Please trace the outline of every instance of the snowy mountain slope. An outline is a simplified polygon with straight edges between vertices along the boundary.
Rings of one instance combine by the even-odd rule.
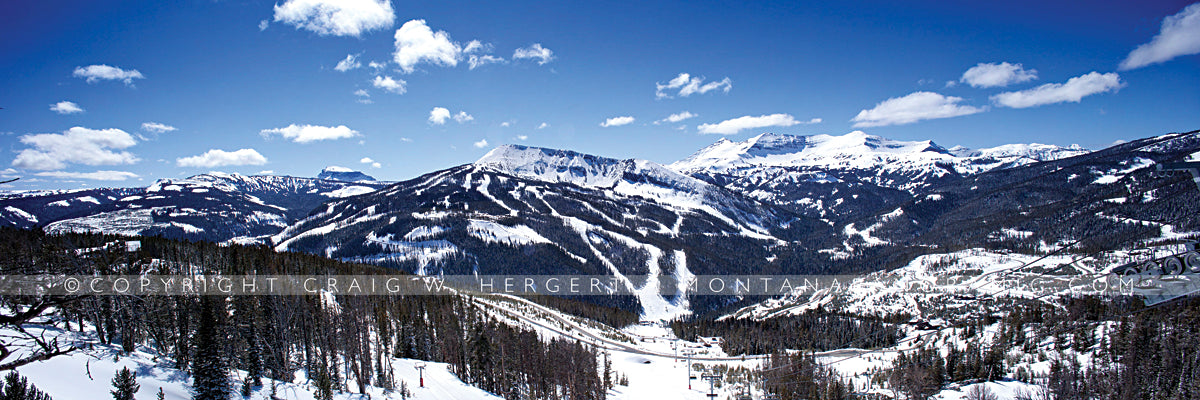
[[[669,165],[671,169],[694,176],[760,200],[782,205],[815,217],[840,221],[894,205],[917,192],[967,176],[994,169],[1011,167],[1087,153],[1079,147],[1064,148],[1048,145],[1009,145],[974,151],[960,147],[948,150],[930,141],[897,141],[856,131],[840,136],[822,135],[802,136],[763,134],[739,143],[723,139],[682,160]]]
[[[932,189],[899,206],[905,217],[887,221],[871,234],[892,242],[944,247],[953,246],[1001,248],[1028,251],[1076,239],[1087,238],[1084,248],[1120,249],[1131,245],[1120,240],[1159,238],[1169,232],[1200,231],[1200,221],[1186,216],[1199,210],[1200,194],[1186,173],[1154,173],[1154,164],[1181,160],[1200,148],[1200,131],[1143,139],[1074,157],[990,171]],[[860,221],[861,226],[884,221],[881,214]],[[1158,221],[1157,225],[1139,221]]]
[[[112,203],[127,196],[140,192],[138,188],[99,188],[90,189],[0,192],[0,225],[27,229],[53,221],[87,214],[98,206]]]
[[[606,189],[620,195],[646,197],[677,208],[703,212],[759,234],[765,233],[772,224],[779,224],[778,217],[769,214],[769,210],[701,180],[683,175],[656,163],[643,160],[618,160],[569,151],[511,145],[504,145],[494,149],[477,161],[474,165],[496,169],[500,172],[536,181],[568,183],[587,188]]]
[[[596,182],[607,175],[610,187],[560,182],[559,178],[535,180],[501,171],[515,165],[483,162],[438,171],[361,196],[331,201],[272,238],[277,250],[310,252],[340,259],[384,265],[423,274],[586,274],[618,276],[626,286],[641,292],[641,305],[658,304],[650,315],[682,305],[675,300],[658,297],[657,289],[628,276],[640,275],[721,273],[760,271],[773,260],[790,251],[803,236],[829,229],[824,225],[666,171],[665,178],[637,173],[637,162],[623,164],[633,170],[611,169],[613,175],[581,171],[571,176]],[[693,186],[692,191],[673,189],[671,178]],[[598,170],[622,164],[605,162]]]
[[[9,193],[0,199],[0,222],[23,228],[42,226],[49,232],[85,231],[135,235],[163,235],[169,237],[220,241],[252,242],[276,233],[321,203],[330,199],[368,193],[386,185],[378,182],[346,182],[284,176],[246,176],[213,172],[182,179],[162,179],[144,188],[94,189],[79,191],[58,191]]]

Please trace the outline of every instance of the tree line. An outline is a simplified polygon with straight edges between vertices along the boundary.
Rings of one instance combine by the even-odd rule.
[[[591,346],[569,340],[543,340],[534,332],[501,324],[464,296],[346,296],[325,294],[300,296],[90,296],[65,298],[46,296],[0,296],[6,310],[38,310],[39,321],[73,331],[93,330],[100,341],[128,351],[147,345],[193,376],[195,399],[224,399],[236,391],[264,390],[264,378],[289,382],[303,369],[320,399],[329,399],[334,392],[365,392],[368,385],[394,391],[410,384],[398,381],[391,362],[397,357],[448,363],[450,371],[468,383],[509,399],[603,399],[609,380],[600,376],[599,355]],[[372,266],[346,263],[301,253],[277,253],[267,246],[226,246],[203,242],[184,242],[151,237],[140,238],[141,249],[133,253],[118,245],[128,238],[88,234],[47,235],[42,232],[0,228],[0,274],[155,274],[368,275],[397,273]],[[0,317],[0,324],[34,321],[13,312]],[[231,380],[233,369],[245,371],[245,380],[238,382]]]

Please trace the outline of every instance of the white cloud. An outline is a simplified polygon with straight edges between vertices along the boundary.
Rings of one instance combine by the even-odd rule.
[[[380,168],[382,167],[381,163],[377,162],[369,157],[365,157],[360,160],[360,163],[366,164],[370,164],[372,168]]]
[[[414,141],[410,138],[406,137],[402,137],[399,139],[403,142],[411,142]]]
[[[381,62],[371,61],[366,65],[371,68],[377,71],[381,70],[387,66],[386,62]]]
[[[394,13],[390,0],[287,0],[283,5],[274,5],[274,21],[281,22],[322,35],[353,36],[357,37],[368,31],[390,27],[394,21]]]
[[[334,140],[359,136],[359,132],[342,125],[335,127],[330,127],[310,125],[300,125],[292,124],[283,128],[264,129],[259,133],[264,137],[268,137],[274,134],[278,134],[284,138],[297,143],[306,143],[324,140]]]
[[[716,124],[702,124],[697,127],[699,133],[706,134],[735,134],[743,130],[770,127],[784,127],[796,125],[802,123],[789,114],[779,113],[775,114],[756,116],[744,116],[723,121]]]
[[[665,118],[654,122],[655,126],[662,123],[675,123],[692,118],[699,116],[684,110],[683,112],[672,114]]]
[[[460,111],[460,112],[454,115],[453,118],[455,121],[461,124],[467,122],[474,120],[474,117],[470,115],[464,111]]]
[[[664,84],[660,83],[656,83],[656,98],[672,98],[673,96],[667,92],[678,89],[677,95],[683,97],[687,97],[693,94],[702,94],[719,89],[726,93],[730,91],[732,84],[731,80],[727,77],[719,81],[710,82],[706,84],[704,82],[706,78],[700,77],[694,77],[687,73],[680,73],[678,76]]]
[[[96,130],[79,127],[73,127],[61,134],[46,133],[21,136],[19,141],[32,147],[19,152],[12,164],[17,167],[36,170],[50,170],[63,169],[70,163],[89,165],[112,165],[136,163],[139,159],[129,152],[117,152],[112,149],[124,149],[135,145],[136,141],[132,136],[120,129],[110,129]]]
[[[506,63],[508,61],[503,58],[490,55],[470,55],[468,58],[469,69],[473,70],[474,69],[485,65],[490,64]]]
[[[403,80],[396,80],[389,76],[375,76],[372,82],[372,86],[397,94],[403,94],[407,91],[405,86],[407,82]]]
[[[256,175],[270,175],[274,174],[275,171],[273,170],[263,170],[258,172],[257,171]]]
[[[107,65],[91,65],[84,67],[77,67],[72,74],[76,77],[86,78],[86,83],[94,83],[100,80],[121,80],[127,85],[132,85],[132,79],[144,79],[144,77],[137,69],[125,70],[120,68]]]
[[[487,146],[488,146],[488,141],[485,139],[481,139],[480,141],[476,142],[473,143],[473,146],[477,148],[483,148]]]
[[[59,114],[66,114],[81,113],[85,111],[75,103],[68,101],[62,101],[51,105],[49,109]]]
[[[549,127],[551,125],[547,124],[549,123],[543,122],[534,129],[544,129]]]
[[[538,59],[538,65],[543,65],[550,62],[554,59],[553,52],[549,49],[544,47],[539,43],[535,43],[527,47],[516,49],[512,57],[514,60],[523,59]]]
[[[393,55],[394,60],[404,73],[411,73],[415,70],[415,66],[423,62],[427,62],[435,65],[451,67],[456,66],[461,57],[462,49],[459,45],[451,40],[449,34],[444,31],[433,32],[426,24],[425,20],[412,20],[407,22],[395,32],[395,51]]]
[[[612,127],[626,125],[631,123],[635,121],[635,118],[631,116],[621,116],[617,117],[609,118],[599,125],[602,127]]]
[[[524,141],[528,140],[528,136],[526,135],[519,135],[514,138],[520,141]]]
[[[177,130],[177,128],[172,126],[156,122],[144,122],[141,126],[144,131],[152,132],[157,133],[162,133],[171,132]]]
[[[490,52],[493,47],[490,43],[485,44],[478,40],[473,40],[469,42],[462,49],[462,53],[466,54],[479,53],[483,53]]]
[[[854,127],[871,127],[908,124],[923,120],[946,118],[973,114],[986,111],[986,108],[957,104],[963,100],[959,97],[947,96],[932,92],[918,91],[902,97],[890,98],[877,104],[874,108],[861,110],[852,120]]]
[[[445,124],[446,120],[450,118],[450,112],[447,108],[439,107],[434,107],[431,111],[428,120],[431,124],[441,125]]]
[[[259,22],[258,27],[260,31],[264,31],[268,28],[269,24],[269,22],[268,21],[264,19]]]
[[[1011,64],[1007,62],[1002,62],[998,64],[994,63],[980,63],[964,72],[959,81],[974,87],[978,88],[1001,87],[1016,83],[1026,82],[1032,80],[1037,79],[1037,71],[1033,69],[1025,70],[1021,64]]]
[[[361,97],[370,97],[370,93],[367,90],[363,89],[359,89],[354,92],[355,97],[356,96]]]
[[[357,56],[353,54],[348,54],[345,59],[339,61],[335,67],[335,70],[343,72],[359,68],[363,65],[357,61]]]
[[[218,149],[211,149],[203,154],[195,156],[180,158],[177,159],[177,165],[183,167],[194,167],[209,168],[225,166],[262,165],[267,163],[267,159],[254,149],[241,149],[230,152]]]
[[[1177,14],[1164,18],[1160,32],[1148,43],[1143,44],[1134,49],[1120,65],[1120,70],[1129,70],[1164,62],[1180,56],[1200,53],[1200,3],[1195,3],[1185,8]]]
[[[508,127],[512,126],[513,122],[509,121],[505,121],[500,124],[501,127]]]
[[[994,103],[1000,106],[1015,108],[1025,108],[1064,102],[1080,102],[1083,97],[1095,94],[1119,90],[1123,85],[1117,73],[1109,73],[1103,74],[1092,72],[1081,76],[1071,78],[1064,84],[1055,83],[1045,84],[1034,88],[1021,91],[999,93],[990,97]]]
[[[39,176],[66,179],[83,179],[107,181],[123,181],[129,179],[139,177],[136,174],[124,171],[116,171],[100,170],[102,171],[89,172],[85,173],[81,172],[52,171],[48,172],[41,172],[34,175]]]

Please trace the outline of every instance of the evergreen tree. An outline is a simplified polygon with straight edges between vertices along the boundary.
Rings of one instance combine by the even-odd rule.
[[[159,400],[165,400],[165,396],[162,388],[160,387],[158,393],[157,391],[157,395],[156,399]]]
[[[0,382],[0,400],[52,400],[49,396],[28,382],[26,378],[13,371]]]
[[[230,390],[226,360],[222,352],[222,345],[225,341],[222,328],[225,311],[225,299],[212,296],[203,296],[201,300],[201,311],[195,339],[195,355],[193,363],[193,382],[194,400],[225,400],[229,398]]]
[[[133,400],[135,392],[139,392],[140,386],[136,381],[136,373],[126,367],[118,371],[112,381],[114,388],[111,392],[114,400]]]

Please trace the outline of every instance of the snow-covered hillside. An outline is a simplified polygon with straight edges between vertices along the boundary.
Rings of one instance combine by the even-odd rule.
[[[248,176],[215,172],[184,178],[161,179],[144,188],[100,189],[6,193],[0,199],[0,220],[19,227],[44,226],[48,232],[99,232],[129,235],[145,235],[156,234],[171,237],[250,243],[276,233],[324,201],[369,193],[387,184],[378,182],[347,182],[321,179],[268,175]]]

